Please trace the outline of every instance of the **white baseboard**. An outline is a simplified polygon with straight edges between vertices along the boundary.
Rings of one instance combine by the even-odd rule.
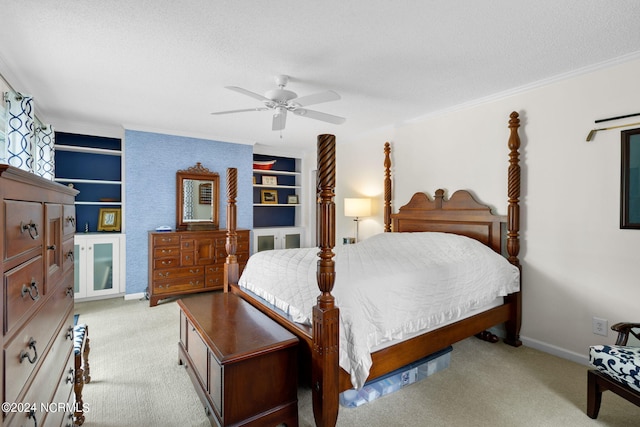
[[[85,302],[101,300],[108,299],[121,298],[125,296],[124,294],[120,293],[118,294],[112,294],[99,296],[87,297],[84,298],[74,297],[74,302]]]
[[[127,300],[138,300],[146,298],[146,294],[145,292],[141,292],[139,293],[125,294],[124,299]]]
[[[589,366],[588,355],[577,353],[540,341],[534,339],[521,336],[520,338],[523,344],[524,345],[553,355],[562,358],[575,362],[582,365]]]

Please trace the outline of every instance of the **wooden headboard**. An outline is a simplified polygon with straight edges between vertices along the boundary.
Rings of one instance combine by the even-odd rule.
[[[477,202],[469,192],[462,190],[456,191],[448,201],[444,196],[444,190],[438,189],[433,200],[423,193],[415,193],[408,204],[401,207],[398,213],[391,215],[393,232],[421,232],[425,231],[438,232],[448,232],[471,237],[489,246],[497,252],[501,254],[501,225],[506,224],[507,216],[493,215],[490,208]]]

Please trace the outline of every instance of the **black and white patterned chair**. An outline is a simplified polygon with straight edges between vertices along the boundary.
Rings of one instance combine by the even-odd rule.
[[[640,329],[640,323],[617,323],[610,328],[619,333],[615,345],[602,345],[590,346],[589,355],[590,362],[595,368],[588,371],[587,415],[593,419],[597,418],[601,402],[602,392],[609,390],[635,404],[640,406],[640,347],[627,346],[629,333],[640,340],[640,331],[637,332],[633,329]]]

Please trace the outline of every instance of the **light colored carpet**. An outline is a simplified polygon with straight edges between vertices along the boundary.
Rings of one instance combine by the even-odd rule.
[[[494,427],[533,426],[626,426],[640,425],[640,409],[610,392],[605,392],[598,421],[586,417],[586,367],[525,347],[513,348],[501,343],[490,344],[471,338],[454,345],[450,367],[423,380],[357,408],[340,408],[337,426],[490,426]],[[190,427],[209,426],[201,404],[184,368],[178,364],[177,345],[179,338],[179,310],[175,302],[166,302],[150,309],[147,301],[125,301],[121,299],[76,303],[75,312],[80,314],[79,322],[88,324],[91,342],[90,362],[92,382],[84,387],[84,402],[89,405],[85,427],[130,426]],[[302,387],[298,392],[300,427],[314,426],[310,391]]]

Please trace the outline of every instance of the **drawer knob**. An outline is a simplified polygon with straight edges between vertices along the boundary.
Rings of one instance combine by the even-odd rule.
[[[66,217],[66,221],[71,224],[71,225],[75,227],[75,223],[76,221],[75,217],[71,216],[67,216],[69,217]]]
[[[27,351],[23,350],[20,353],[20,364],[25,358],[30,362],[28,363],[34,364],[37,360],[38,356],[36,347],[36,343],[35,339],[31,338],[30,338],[29,342],[28,347],[32,349],[34,354],[32,359],[31,357]]]
[[[73,297],[74,295],[74,289],[71,287],[67,287],[65,292],[67,297]]]
[[[66,258],[73,262],[74,260],[74,252],[71,250],[66,254]]]
[[[37,226],[31,219],[28,224],[24,224],[22,221],[20,225],[21,229],[21,233],[22,233],[26,230],[29,234],[32,239],[35,240],[39,238],[38,229],[37,231]]]
[[[73,334],[74,330],[73,326],[70,326],[67,331],[66,336],[67,339],[72,340],[73,340]]]
[[[47,246],[47,250],[51,250],[55,251],[56,250],[56,246],[54,245],[49,245],[51,246]]]
[[[23,299],[25,295],[28,294],[33,301],[37,301],[40,297],[38,288],[34,278],[29,286],[23,284],[21,292],[21,296]],[[34,288],[35,290],[35,295],[34,292]]]

